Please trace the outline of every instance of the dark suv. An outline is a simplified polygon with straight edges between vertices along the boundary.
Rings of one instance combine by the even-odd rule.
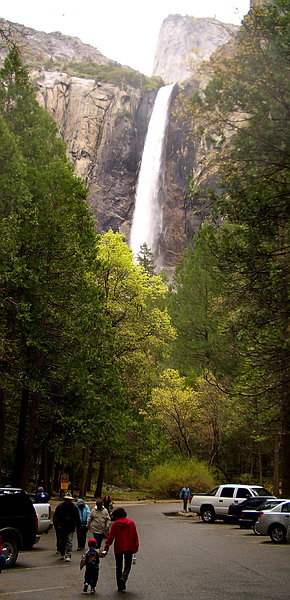
[[[2,550],[6,557],[6,562],[5,567],[10,567],[14,565],[17,559],[18,551],[24,549],[31,549],[37,540],[37,528],[38,526],[36,513],[30,498],[24,490],[17,488],[0,488],[0,535],[2,538]]]

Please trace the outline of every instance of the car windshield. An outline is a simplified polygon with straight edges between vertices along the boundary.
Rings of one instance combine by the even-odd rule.
[[[271,496],[271,493],[269,491],[262,487],[251,487],[252,491],[255,496]]]

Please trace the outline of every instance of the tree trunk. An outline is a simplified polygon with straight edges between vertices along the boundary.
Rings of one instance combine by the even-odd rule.
[[[54,471],[53,484],[52,486],[54,491],[58,493],[59,493],[60,489],[60,480],[61,466],[59,462],[56,462],[54,467]]]
[[[94,496],[96,498],[100,498],[102,495],[102,489],[104,476],[105,462],[105,458],[103,457],[101,457],[99,467],[99,471],[98,476],[97,485]]]
[[[0,392],[0,483],[2,483],[1,476],[3,465],[4,445],[5,423],[5,393],[3,389],[1,387]]]
[[[15,455],[14,461],[14,465],[12,475],[12,485],[16,487],[21,486],[21,477],[24,469],[25,451],[26,432],[28,412],[29,398],[29,391],[27,387],[23,387],[21,400],[19,420],[18,427],[18,432]]]
[[[86,481],[85,485],[86,493],[88,490],[89,492],[91,488],[92,470],[93,472],[94,457],[92,456],[90,456],[88,461],[88,465]]]
[[[273,468],[274,466],[273,487],[273,493],[278,496],[280,492],[280,442],[279,437],[277,431],[276,431],[274,435],[274,463]]]
[[[88,462],[88,452],[86,448],[83,448],[82,453],[82,461],[83,467],[81,473],[80,489],[79,494],[82,498],[86,495],[86,482],[87,478]]]
[[[260,485],[263,485],[263,473],[262,458],[262,454],[259,448],[258,452],[258,456],[259,472],[259,481]]]
[[[20,484],[23,489],[26,489],[28,484],[33,453],[34,448],[35,444],[35,435],[37,423],[38,410],[39,396],[38,392],[31,393],[32,399],[30,414],[30,420],[26,446],[25,457],[23,463],[23,467],[20,479]]]
[[[284,385],[284,389],[282,393],[281,416],[281,476],[282,492],[286,497],[290,495],[290,393],[289,386],[286,381]]]

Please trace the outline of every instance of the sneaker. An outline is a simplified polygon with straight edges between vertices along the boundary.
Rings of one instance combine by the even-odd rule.
[[[91,594],[95,594],[95,588],[91,588]]]
[[[126,587],[126,583],[124,579],[122,578],[120,578],[118,585],[118,591],[125,591]]]
[[[65,562],[71,562],[71,558],[70,557],[66,557],[65,560]]]
[[[64,560],[65,559],[64,555],[61,555],[59,560]]]
[[[88,590],[88,585],[89,584],[85,583],[83,589],[83,591],[85,594]]]

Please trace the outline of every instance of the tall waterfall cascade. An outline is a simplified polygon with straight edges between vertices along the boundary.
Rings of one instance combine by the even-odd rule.
[[[164,196],[163,191],[164,169],[164,150],[169,109],[171,98],[175,83],[160,88],[157,95],[149,124],[143,152],[137,187],[135,205],[135,210],[133,216],[130,238],[130,246],[136,258],[140,250],[140,246],[145,243],[154,254],[155,262],[158,269],[162,268],[162,258],[160,254],[160,241],[163,231],[163,216]]]

